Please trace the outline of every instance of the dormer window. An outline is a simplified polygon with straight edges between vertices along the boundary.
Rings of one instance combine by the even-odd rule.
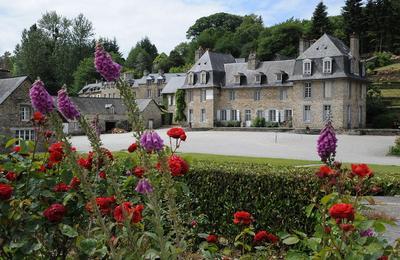
[[[235,83],[239,85],[247,85],[247,79],[246,75],[242,74],[244,73],[240,73],[237,75],[235,75]]]
[[[312,73],[312,61],[308,59],[307,59],[303,61],[303,75],[311,75]]]
[[[276,81],[281,82],[282,82],[282,73],[276,73]]]
[[[207,73],[206,71],[202,71],[200,74],[200,83],[202,84],[206,84],[207,82]]]
[[[195,76],[193,72],[190,72],[188,75],[188,82],[190,85],[194,85],[195,81],[195,79],[194,81]]]
[[[267,78],[265,74],[261,72],[255,75],[255,83],[258,84],[266,84],[267,82]]]
[[[240,84],[240,75],[238,74],[239,75],[235,75],[234,78],[235,84]]]
[[[256,74],[255,77],[255,83],[259,83],[257,84],[261,83],[261,75],[260,74]]]
[[[323,73],[331,73],[332,71],[332,58],[328,57],[327,57],[323,59]]]

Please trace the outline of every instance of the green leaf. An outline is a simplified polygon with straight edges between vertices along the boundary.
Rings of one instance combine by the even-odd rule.
[[[290,260],[305,260],[310,258],[305,253],[298,251],[289,251],[286,256],[285,259]]]
[[[380,222],[376,221],[373,225],[376,232],[381,233],[385,232],[386,230],[386,228],[384,224]]]
[[[312,212],[313,208],[314,210],[315,204],[313,203],[309,205],[306,207],[305,213],[306,211],[306,216],[309,217],[311,216]]]
[[[284,244],[289,245],[297,244],[300,241],[298,237],[296,236],[290,236],[288,237],[282,241]]]
[[[80,241],[79,245],[83,253],[84,253],[90,256],[94,254],[96,250],[97,242],[95,239],[85,239],[81,241]]]
[[[17,138],[13,138],[9,140],[8,140],[5,145],[5,148],[7,148],[16,143],[19,139]]]
[[[71,238],[77,237],[78,236],[78,232],[72,227],[68,225],[64,224],[60,224],[60,230],[62,234]]]
[[[335,194],[334,193],[330,193],[330,194],[324,196],[321,200],[321,204],[326,205],[332,198]]]

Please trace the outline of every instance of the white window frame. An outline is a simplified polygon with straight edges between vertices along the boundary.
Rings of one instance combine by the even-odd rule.
[[[202,84],[206,84],[207,82],[207,73],[206,71],[202,71],[200,74],[200,83]]]
[[[330,57],[325,57],[323,60],[323,73],[327,74],[331,74],[332,72],[332,58]]]
[[[32,110],[30,106],[28,105],[20,105],[19,110],[20,108],[20,120],[24,122],[26,122],[30,121],[30,120],[32,116]]]
[[[194,73],[193,72],[189,72],[188,75],[188,81],[189,85],[194,85],[195,81],[194,80]]]
[[[260,84],[261,82],[261,74],[256,74],[255,77],[255,83]]]
[[[332,105],[328,104],[324,104],[323,107],[323,114],[322,118],[324,122],[328,119],[328,115],[331,115],[332,113]],[[328,108],[330,109],[327,109]]]
[[[27,140],[35,141],[35,130],[31,128],[15,128],[17,129],[13,129],[14,133],[14,137],[18,139]]]
[[[234,89],[230,89],[232,90],[229,90],[229,99],[230,101],[234,101],[236,98],[236,94]]]
[[[206,89],[201,89],[200,92],[200,102],[205,102],[206,100]]]
[[[312,61],[310,59],[306,59],[304,60],[303,61],[303,75],[311,75],[312,73]]]
[[[331,99],[332,97],[333,82],[331,81],[326,81],[328,82],[323,82],[323,95],[324,99]]]
[[[258,101],[261,100],[261,90],[259,89],[255,89],[254,92],[254,101]]]
[[[256,117],[259,118],[264,118],[265,117],[264,114],[264,110],[260,109],[256,111]]]
[[[311,105],[304,105],[303,108],[303,121],[306,123],[311,123]]]
[[[147,95],[146,93],[147,97],[147,98],[151,98],[152,96],[152,90],[151,89],[147,89]]]
[[[282,73],[276,73],[276,81],[281,82],[282,80]]]
[[[277,122],[277,110],[275,109],[269,109],[268,112],[268,121],[271,122]]]
[[[252,115],[251,114],[251,110],[250,109],[246,109],[245,112],[245,121],[249,121],[253,120],[251,119]]]
[[[227,121],[227,110],[224,109],[220,111],[220,120],[223,121]]]
[[[188,112],[188,118],[190,123],[194,122],[193,121],[193,109],[189,109]]]
[[[231,110],[230,115],[230,120],[233,121],[238,121],[238,115],[237,110]]]
[[[310,82],[306,82],[304,85],[304,90],[303,95],[304,99],[310,99],[312,96],[312,83]]]
[[[293,113],[292,109],[284,109],[284,115],[285,121],[292,120]]]
[[[202,108],[200,111],[200,122],[206,122],[206,109]]]
[[[188,98],[188,102],[193,102],[193,89],[192,91],[191,89],[187,91]]]
[[[279,100],[287,100],[288,98],[288,92],[287,88],[280,88],[279,95]]]

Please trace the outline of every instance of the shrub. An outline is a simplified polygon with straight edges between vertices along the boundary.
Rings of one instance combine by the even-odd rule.
[[[252,123],[252,127],[266,127],[266,122],[265,118],[256,117],[253,121]]]

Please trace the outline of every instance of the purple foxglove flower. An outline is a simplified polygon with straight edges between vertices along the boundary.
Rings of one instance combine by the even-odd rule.
[[[156,132],[152,131],[146,131],[148,132],[143,133],[140,140],[141,145],[149,152],[155,151],[159,151],[163,149],[164,142],[163,141],[159,135]]]
[[[374,236],[374,234],[373,230],[369,228],[369,229],[361,231],[360,232],[360,236],[363,237],[370,237]]]
[[[113,61],[109,53],[106,52],[103,47],[100,43],[97,43],[96,47],[95,56],[95,62],[94,60],[96,70],[103,76],[106,81],[115,81],[119,78],[122,66],[117,63]]]
[[[43,114],[47,114],[54,110],[54,105],[53,100],[49,93],[45,90],[44,83],[40,80],[36,80],[31,87],[29,91],[29,95],[31,100],[32,105],[36,111],[38,111],[42,113]]]
[[[70,99],[64,86],[63,88],[58,91],[58,99],[57,97],[58,107],[59,111],[63,114],[65,118],[72,120],[78,119],[80,117],[80,113]]]
[[[327,162],[334,159],[336,153],[337,141],[337,140],[334,129],[332,125],[330,120],[328,120],[328,121],[323,129],[321,130],[320,135],[318,139],[317,146],[318,154],[323,162]]]
[[[135,189],[138,193],[145,194],[154,192],[153,191],[153,189],[151,185],[148,181],[149,180],[142,178],[144,179],[140,179]]]

